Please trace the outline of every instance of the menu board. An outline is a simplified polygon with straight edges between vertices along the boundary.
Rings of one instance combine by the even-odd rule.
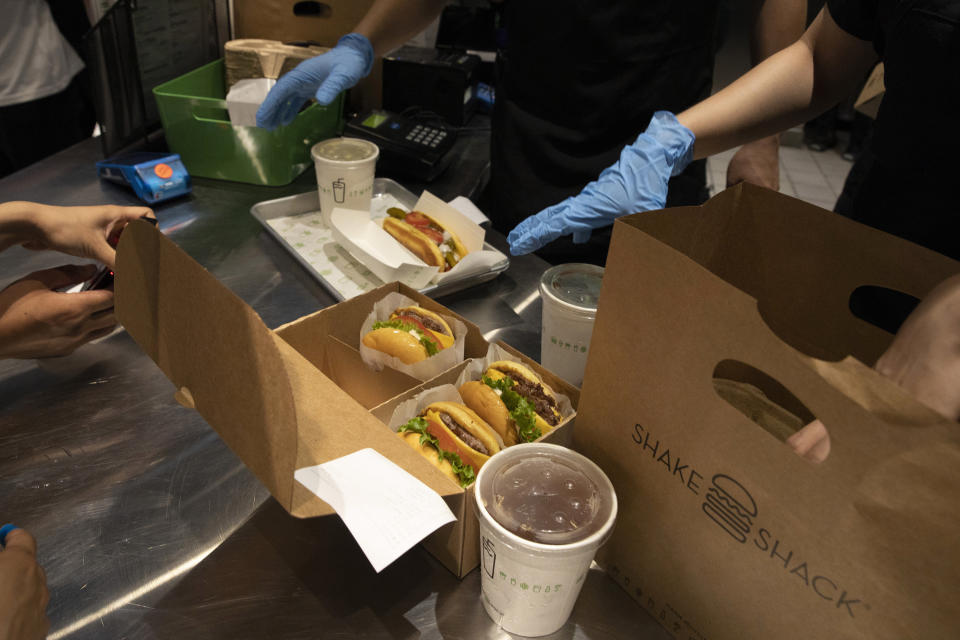
[[[153,87],[191,71],[220,56],[217,34],[215,3],[211,0],[139,0],[133,7],[132,16],[147,122],[158,120],[159,116],[156,103],[152,94]]]

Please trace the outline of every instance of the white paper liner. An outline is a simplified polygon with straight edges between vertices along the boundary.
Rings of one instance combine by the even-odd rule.
[[[387,295],[375,304],[373,310],[367,317],[361,327],[359,352],[364,363],[373,370],[380,371],[386,366],[404,373],[420,380],[428,380],[453,367],[464,360],[466,325],[452,317],[441,315],[452,328],[454,336],[454,344],[419,362],[405,365],[400,359],[366,346],[363,342],[363,337],[372,329],[375,322],[388,320],[391,313],[399,307],[408,306],[418,306],[417,302],[402,294],[394,292]]]
[[[504,255],[497,251],[484,249],[485,230],[458,210],[425,190],[413,208],[430,216],[458,235],[469,253],[465,256],[449,271],[441,272],[438,267],[429,266],[402,245],[382,228],[385,212],[376,215],[337,208],[330,214],[330,228],[337,243],[384,282],[398,281],[416,289],[421,289],[430,284],[440,284],[448,280],[456,280],[490,272],[504,260]]]
[[[485,358],[475,358],[470,360],[461,373],[456,382],[456,388],[459,389],[465,382],[481,380],[482,375],[487,369],[490,363],[503,360],[511,361],[526,366],[527,365],[498,345],[490,344]],[[552,387],[550,387],[554,394],[562,420],[555,428],[562,426],[574,415],[575,411],[569,398]]]
[[[399,404],[395,409],[388,423],[389,428],[395,432],[411,419],[419,415],[430,403],[443,401],[464,404],[456,386],[446,384],[427,389],[413,397]],[[492,433],[501,449],[506,448],[500,436],[491,428]]]

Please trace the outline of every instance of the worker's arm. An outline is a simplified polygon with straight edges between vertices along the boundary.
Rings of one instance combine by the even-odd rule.
[[[370,8],[364,17],[355,27],[354,32],[362,35],[368,39],[372,45],[376,56],[380,56],[400,46],[424,30],[439,16],[447,2],[443,0],[377,0]]]
[[[270,129],[290,124],[308,100],[314,97],[320,105],[329,105],[344,91],[354,86],[370,73],[375,58],[399,46],[426,28],[441,12],[446,3],[441,0],[378,0],[371,7],[352,32],[341,37],[336,46],[328,52],[302,62],[294,69],[281,77],[269,93],[257,112],[257,126]]]
[[[807,0],[757,0],[754,4],[750,48],[752,65],[756,66],[772,55],[796,42],[803,33],[806,20]],[[779,153],[780,137],[777,133],[743,145],[732,158],[727,168],[726,187],[745,181],[775,190],[779,190]]]
[[[677,116],[678,121],[691,131],[695,138],[693,158],[700,158],[768,136],[806,121],[837,102],[853,91],[876,60],[876,54],[869,42],[857,38],[840,29],[825,8],[796,43],[773,55],[723,90]]]

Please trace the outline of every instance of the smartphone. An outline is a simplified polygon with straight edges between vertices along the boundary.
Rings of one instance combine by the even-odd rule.
[[[112,289],[114,282],[114,271],[108,267],[105,266],[100,268],[93,278],[84,283],[79,291],[85,291],[105,289]]]
[[[92,278],[83,284],[79,291],[84,291],[108,289],[112,289],[114,282],[114,271],[108,267],[102,266]],[[158,225],[158,221],[145,215],[140,219],[142,219],[156,226]],[[119,239],[119,232],[115,238],[111,238],[110,244],[115,247]]]

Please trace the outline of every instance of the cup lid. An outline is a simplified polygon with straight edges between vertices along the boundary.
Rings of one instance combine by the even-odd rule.
[[[311,156],[315,160],[331,161],[340,164],[360,164],[369,162],[379,155],[379,147],[372,142],[360,138],[342,137],[337,137],[323,140],[313,145],[311,149]]]
[[[593,264],[572,263],[555,266],[547,269],[541,277],[540,286],[541,296],[547,299],[567,310],[577,314],[593,316],[596,312],[604,272],[604,268]]]

